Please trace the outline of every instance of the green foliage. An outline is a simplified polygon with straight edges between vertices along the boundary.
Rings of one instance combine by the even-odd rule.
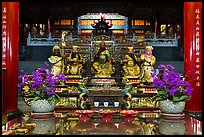
[[[178,92],[173,95],[175,96],[171,96],[168,92],[164,91],[158,91],[157,95],[156,95],[152,97],[154,101],[157,101],[154,103],[158,103],[156,102],[169,99],[173,101],[173,102],[177,102],[190,100],[190,97],[184,94],[181,93],[183,92]]]

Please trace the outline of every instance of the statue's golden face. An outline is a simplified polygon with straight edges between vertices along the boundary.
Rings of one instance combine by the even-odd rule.
[[[129,60],[127,64],[127,65],[131,67],[134,66],[134,61],[133,60]]]
[[[106,55],[104,54],[100,54],[100,58],[101,60],[105,60],[106,59]]]

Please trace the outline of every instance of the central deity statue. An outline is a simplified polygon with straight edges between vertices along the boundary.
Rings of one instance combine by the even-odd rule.
[[[106,47],[104,46],[106,46],[104,41],[103,40],[100,44],[100,47],[94,58],[94,61],[93,66],[95,73],[95,77],[111,77],[111,73],[112,74],[114,73],[114,69],[112,65],[111,59],[111,55],[108,49],[106,49]]]

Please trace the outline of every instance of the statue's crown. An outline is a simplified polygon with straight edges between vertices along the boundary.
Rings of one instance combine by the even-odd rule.
[[[148,50],[153,50],[153,47],[151,46],[146,46],[145,49]]]
[[[53,53],[55,49],[59,49],[61,48],[57,45],[55,45],[52,49]]]
[[[79,47],[75,45],[71,47],[75,49]]]
[[[133,50],[133,47],[128,47],[129,50]]]

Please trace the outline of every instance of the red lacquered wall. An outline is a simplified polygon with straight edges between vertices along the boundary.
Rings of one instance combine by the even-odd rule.
[[[192,112],[201,112],[202,110],[202,2],[184,2],[184,74],[188,76],[187,81],[189,81],[192,87],[193,87],[193,91],[191,100],[187,101],[185,110]],[[191,70],[193,70],[194,69],[193,73]]]

